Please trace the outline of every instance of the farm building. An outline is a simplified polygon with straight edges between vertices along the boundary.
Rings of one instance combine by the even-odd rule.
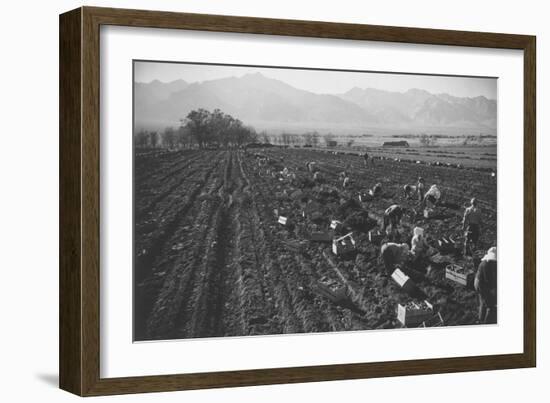
[[[326,142],[328,148],[329,147],[336,147],[337,145],[337,141],[333,140],[330,140]]]
[[[396,147],[409,147],[409,143],[407,141],[401,140],[403,141],[388,141],[383,143],[384,148],[385,147],[387,146]]]

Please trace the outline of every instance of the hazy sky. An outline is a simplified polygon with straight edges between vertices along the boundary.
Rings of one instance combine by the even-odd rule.
[[[432,93],[447,93],[451,95],[462,97],[473,97],[482,95],[490,99],[496,99],[497,93],[497,80],[493,78],[479,78],[465,77],[378,73],[362,72],[350,72],[319,70],[307,70],[276,68],[267,68],[213,65],[205,65],[174,63],[144,62],[135,62],[134,69],[136,82],[149,82],[155,80],[166,82],[182,79],[188,82],[198,82],[234,76],[240,77],[246,74],[259,72],[265,76],[283,81],[294,87],[316,93],[328,93],[333,94],[344,93],[354,87],[367,88],[375,88],[389,91],[404,92],[412,88],[423,89]]]

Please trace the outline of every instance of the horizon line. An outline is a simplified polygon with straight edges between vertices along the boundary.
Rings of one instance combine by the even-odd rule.
[[[156,82],[163,84],[170,84],[179,81],[183,81],[189,85],[196,84],[200,84],[217,81],[228,79],[230,78],[241,79],[247,76],[260,75],[265,78],[283,83],[295,89],[296,89],[318,95],[334,95],[336,96],[347,93],[355,89],[364,90],[374,90],[386,92],[388,93],[403,94],[414,90],[423,91],[431,95],[447,95],[458,98],[466,98],[473,99],[481,97],[491,101],[497,101],[496,99],[488,97],[484,95],[470,96],[460,96],[454,95],[448,92],[431,92],[425,89],[417,87],[412,87],[404,91],[394,91],[370,86],[366,87],[354,86],[342,93],[315,93],[311,91],[296,87],[280,79],[270,77],[265,75],[260,72],[256,73],[245,73],[241,76],[229,75],[231,76],[217,78],[209,80],[195,81],[190,81],[180,78],[168,81],[164,81],[158,78],[150,80],[149,82],[141,81],[134,81],[134,84],[142,84],[147,85]],[[395,74],[393,73],[378,73],[381,74]],[[478,78],[490,78],[488,77],[475,77]]]

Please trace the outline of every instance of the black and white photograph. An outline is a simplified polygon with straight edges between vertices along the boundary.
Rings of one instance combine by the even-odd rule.
[[[497,324],[497,78],[318,69],[277,66],[254,66],[209,64],[181,61],[133,60],[133,316],[134,342],[143,341],[359,331]]]

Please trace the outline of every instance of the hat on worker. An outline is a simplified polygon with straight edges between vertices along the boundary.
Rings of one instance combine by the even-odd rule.
[[[495,247],[491,247],[487,252],[485,256],[481,259],[484,261],[496,261],[497,259],[497,248]]]

